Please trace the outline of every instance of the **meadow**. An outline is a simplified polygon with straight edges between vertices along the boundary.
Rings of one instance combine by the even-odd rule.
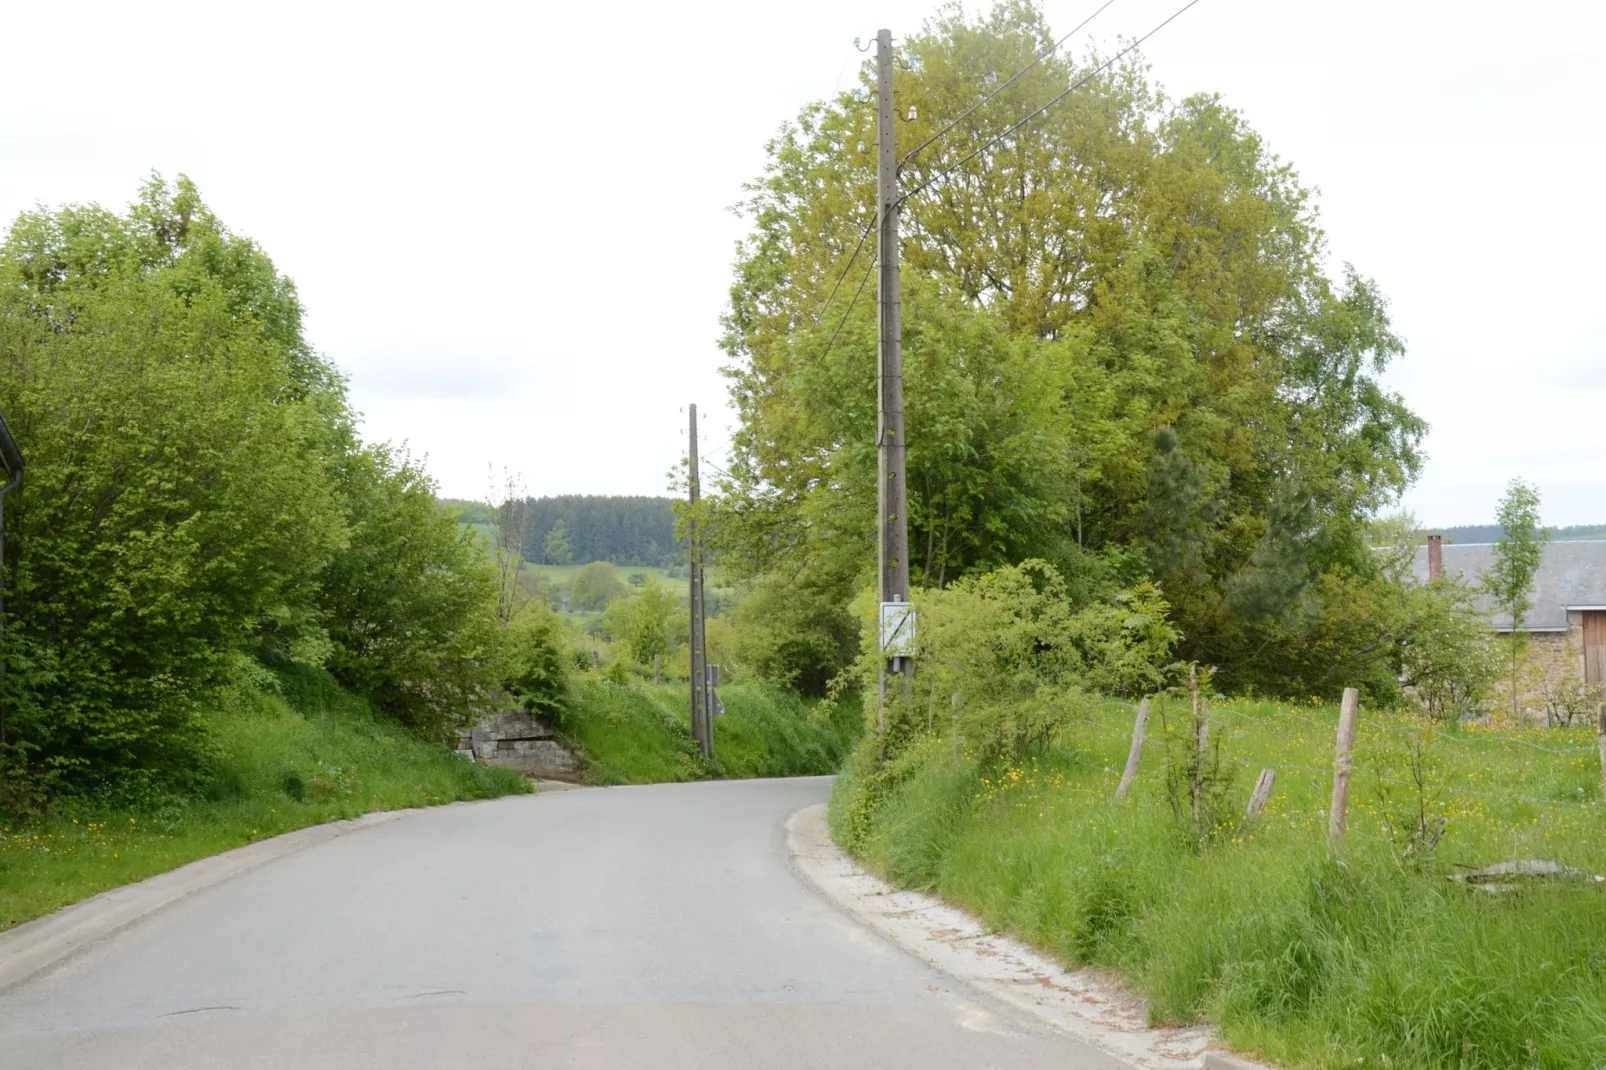
[[[1145,996],[1156,1022],[1214,1021],[1230,1046],[1287,1067],[1597,1067],[1606,1064],[1606,884],[1583,880],[1536,880],[1491,893],[1452,878],[1471,869],[1509,860],[1551,860],[1586,874],[1606,874],[1606,814],[1593,732],[1428,725],[1415,716],[1362,710],[1347,835],[1336,857],[1326,839],[1337,709],[1225,700],[1211,706],[1212,750],[1220,756],[1204,826],[1194,825],[1184,778],[1188,711],[1170,702],[1156,707],[1139,777],[1125,802],[1113,800],[1130,741],[1132,707],[1110,702],[1025,758],[984,766],[940,738],[923,739],[879,772],[869,761],[854,761],[834,791],[831,820],[838,840],[897,883],[931,890],[1071,964],[1105,969]],[[1277,770],[1276,790],[1258,821],[1243,816],[1251,785],[1263,767]]]

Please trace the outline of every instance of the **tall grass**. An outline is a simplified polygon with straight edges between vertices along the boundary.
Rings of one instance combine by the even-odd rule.
[[[715,720],[715,755],[712,761],[703,760],[690,733],[688,688],[685,684],[655,685],[632,681],[623,684],[591,676],[581,682],[575,709],[563,719],[562,733],[583,757],[588,781],[603,784],[667,782],[723,777],[757,777],[834,773],[859,737],[861,717],[855,700],[841,701],[827,716],[815,704],[788,692],[759,683],[732,683],[719,688],[726,713]]]
[[[1216,731],[1239,777],[1229,793],[1239,816],[1256,771],[1265,765],[1279,769],[1278,789],[1263,820],[1229,819],[1201,846],[1165,798],[1166,747],[1180,726],[1176,711],[1162,711],[1132,797],[1123,805],[1111,801],[1126,749],[1130,711],[1114,706],[1063,733],[1059,743],[1011,764],[983,767],[940,739],[919,744],[888,769],[859,758],[837,785],[832,816],[837,838],[898,882],[935,891],[1065,960],[1115,971],[1148,998],[1152,1018],[1167,1022],[1216,1021],[1231,1045],[1290,1067],[1599,1067],[1606,1064],[1606,886],[1565,882],[1501,894],[1484,894],[1446,878],[1467,867],[1515,858],[1547,858],[1594,873],[1606,873],[1606,808],[1598,802],[1598,773],[1583,732],[1424,731],[1413,719],[1367,715],[1358,747],[1349,835],[1339,861],[1329,857],[1324,836],[1335,710],[1232,703],[1217,710]],[[1448,822],[1433,851],[1408,850],[1416,807]],[[1412,768],[1425,769],[1425,794],[1416,792]]]
[[[310,671],[278,678],[274,693],[244,690],[210,718],[212,759],[192,791],[180,793],[129,777],[116,794],[60,799],[48,817],[0,824],[0,929],[11,927],[102,891],[160,873],[196,859],[302,827],[376,811],[527,792],[530,783],[517,773],[475,764],[371,714],[365,702],[341,691],[325,673]]]

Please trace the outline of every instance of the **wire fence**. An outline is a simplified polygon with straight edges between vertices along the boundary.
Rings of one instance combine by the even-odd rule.
[[[1406,715],[1390,718],[1357,715],[1357,725],[1369,731],[1357,739],[1348,763],[1363,785],[1393,788],[1432,797],[1439,806],[1465,798],[1575,814],[1606,813],[1606,774],[1593,792],[1577,781],[1580,770],[1600,774],[1598,759],[1603,747],[1594,743],[1537,742],[1520,736],[1521,729],[1449,728]],[[1201,714],[1212,729],[1265,729],[1294,724],[1320,731],[1319,739],[1333,739],[1335,758],[1340,715],[1322,716],[1283,706],[1268,712],[1247,712],[1230,703],[1206,703]],[[1110,778],[1112,785],[1125,773],[1122,759],[1113,754],[1118,745],[1124,753],[1135,726],[1091,714],[1079,718],[1062,733],[1062,742],[1080,744],[1087,741],[1063,737],[1083,727],[1101,728],[1109,737],[1100,742],[1112,749],[1104,760],[1091,759],[1075,746],[1059,749],[1058,758]],[[1322,745],[1302,740],[1279,761],[1273,760],[1266,765],[1277,774],[1333,780],[1337,760],[1313,761],[1297,752]],[[1538,795],[1519,786],[1465,783],[1468,779],[1498,772],[1516,780],[1560,779],[1555,795]],[[1404,778],[1394,767],[1414,746],[1432,769],[1423,782]],[[1192,716],[1184,701],[1172,699],[1154,704],[1165,733],[1168,715]],[[1481,764],[1470,767],[1452,755],[1477,755]],[[1562,790],[1583,798],[1563,797]],[[1147,779],[1154,779],[1151,760]],[[1566,767],[1554,759],[1567,759]]]

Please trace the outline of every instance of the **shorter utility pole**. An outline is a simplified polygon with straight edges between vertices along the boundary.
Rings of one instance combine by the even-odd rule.
[[[697,509],[700,496],[697,417],[696,404],[689,407],[689,502],[691,507],[689,529],[690,591],[690,717],[692,734],[705,758],[712,756],[712,729],[707,699],[708,692],[706,662],[702,543]]]

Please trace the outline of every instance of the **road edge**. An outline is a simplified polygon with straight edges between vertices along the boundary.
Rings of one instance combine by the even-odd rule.
[[[1093,970],[1067,971],[1042,952],[993,931],[963,911],[929,894],[898,889],[867,872],[831,840],[824,804],[813,804],[792,814],[785,824],[786,845],[794,868],[829,901],[862,924],[943,973],[1038,1020],[1056,1032],[1086,1043],[1138,1070],[1269,1070],[1215,1047],[1214,1033],[1205,1026],[1150,1028],[1142,1001]]]
[[[489,799],[456,801],[438,806],[376,811],[350,818],[313,825],[199,859],[148,878],[112,888],[0,933],[0,993],[26,982],[175,903],[279,859],[336,838],[413,815],[452,807],[499,801],[510,796]]]

